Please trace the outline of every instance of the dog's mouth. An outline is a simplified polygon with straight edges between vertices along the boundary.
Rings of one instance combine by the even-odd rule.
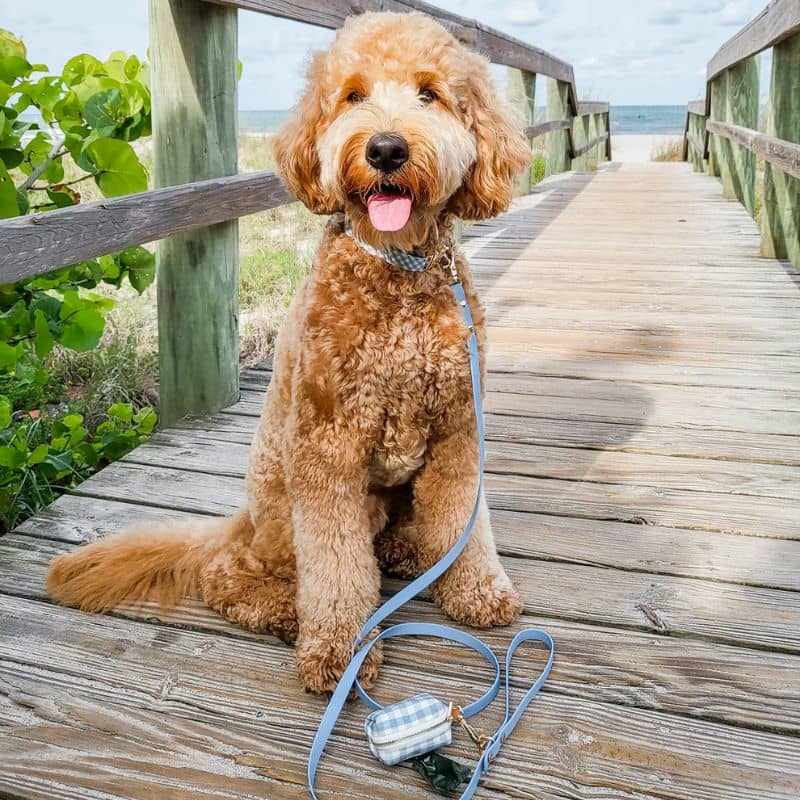
[[[411,214],[413,202],[413,198],[409,190],[404,187],[388,183],[382,183],[375,189],[370,191],[366,197],[367,210],[371,224],[376,230],[384,232],[395,232],[401,230],[407,223]]]

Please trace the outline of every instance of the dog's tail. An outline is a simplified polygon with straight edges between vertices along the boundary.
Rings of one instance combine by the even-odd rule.
[[[147,525],[85,545],[53,560],[47,572],[47,590],[51,597],[63,604],[91,612],[107,611],[125,601],[152,599],[166,606],[173,605],[184,595],[197,595],[202,569],[227,541],[245,536],[252,527],[249,514],[244,511],[231,518]]]

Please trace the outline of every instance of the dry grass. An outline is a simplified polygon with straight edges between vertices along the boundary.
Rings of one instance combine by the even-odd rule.
[[[651,161],[664,162],[674,162],[683,160],[683,141],[681,137],[673,137],[655,143],[651,152]]]

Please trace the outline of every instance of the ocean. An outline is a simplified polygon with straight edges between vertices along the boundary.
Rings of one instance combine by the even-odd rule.
[[[686,105],[662,105],[654,106],[632,105],[613,105],[611,109],[612,134],[682,134],[684,130],[686,110]],[[239,112],[239,124],[240,132],[246,134],[274,133],[288,114],[286,110],[244,110]],[[544,119],[544,109],[537,108],[537,119]]]

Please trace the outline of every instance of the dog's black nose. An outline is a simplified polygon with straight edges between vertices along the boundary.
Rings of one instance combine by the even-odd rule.
[[[394,133],[380,133],[373,136],[368,142],[366,150],[366,160],[370,165],[384,173],[390,173],[398,169],[408,161],[409,155],[408,145],[406,141],[401,135]]]

